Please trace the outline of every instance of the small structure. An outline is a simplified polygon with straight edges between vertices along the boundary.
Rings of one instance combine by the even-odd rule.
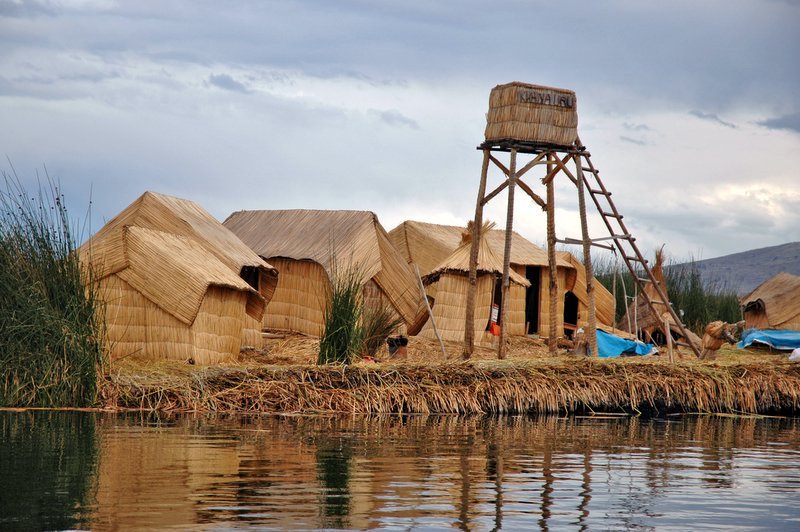
[[[510,270],[529,281],[522,306],[524,312],[523,327],[511,326],[508,334],[530,334],[542,332],[549,321],[549,291],[542,289],[549,277],[547,252],[513,231],[511,245]],[[393,244],[409,263],[417,266],[424,277],[439,265],[464,242],[464,227],[428,223],[416,221],[405,221],[390,231],[389,236]],[[569,252],[558,252],[556,257],[558,286],[562,289],[556,306],[558,330],[569,336],[578,327],[585,327],[588,319],[588,304],[585,269],[580,261]],[[601,285],[596,286],[599,323],[610,328],[614,325],[615,302],[612,294]],[[491,228],[483,237],[494,255],[499,258],[504,253],[505,231]],[[436,283],[426,285],[426,294],[438,304]]]
[[[462,241],[455,250],[423,278],[427,291],[435,295],[435,303],[432,307],[433,317],[443,340],[458,341],[463,340],[465,323],[463,319],[467,294],[472,231],[469,226],[463,233]],[[490,346],[495,343],[492,322],[497,323],[497,310],[501,304],[500,282],[502,275],[502,260],[495,254],[487,238],[493,224],[487,224],[482,232],[483,236],[479,246],[477,273],[476,302],[476,312],[473,322],[473,331],[478,343]],[[525,333],[525,306],[526,290],[531,284],[525,277],[512,271],[510,275],[512,286],[508,293],[509,301],[509,311],[506,322],[510,334],[521,335]],[[429,322],[420,332],[420,336],[434,338],[432,327]]]
[[[210,364],[234,360],[243,346],[261,347],[260,325],[266,304],[271,298],[277,282],[277,271],[260,258],[206,211],[194,202],[153,192],[146,192],[107,224],[78,250],[104,303],[107,354],[113,359],[130,356],[148,360],[174,360]]]
[[[800,277],[789,273],[781,272],[765,281],[749,294],[740,300],[742,306],[745,324],[745,328],[800,330]]]
[[[387,234],[374,213],[365,211],[283,210],[236,211],[223,224],[235,234],[262,258],[270,262],[280,273],[280,281],[262,322],[265,328],[295,331],[314,336],[320,336],[324,323],[324,312],[332,278],[338,270],[354,269],[361,278],[366,304],[386,304],[405,322],[406,334],[416,334],[428,317],[415,274],[392,245]]]

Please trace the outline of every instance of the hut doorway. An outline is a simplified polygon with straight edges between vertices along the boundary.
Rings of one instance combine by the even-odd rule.
[[[541,266],[528,266],[526,269],[526,277],[531,285],[526,289],[525,312],[526,334],[535,334],[539,332],[539,314]]]
[[[572,338],[574,332],[577,328],[578,316],[578,311],[579,301],[573,292],[568,291],[565,293],[564,304],[564,335],[568,338]]]

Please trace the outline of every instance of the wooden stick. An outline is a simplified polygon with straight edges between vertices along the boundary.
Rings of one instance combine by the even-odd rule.
[[[496,196],[509,185],[509,180],[507,179],[500,185],[489,193],[481,200],[481,205],[485,205],[492,199]]]
[[[666,336],[669,362],[674,363],[673,343],[671,333],[671,329],[669,323],[669,319],[664,317],[664,328]]]
[[[510,155],[510,167],[508,193],[507,220],[506,227],[503,266],[503,273],[501,287],[502,299],[499,319],[500,329],[500,344],[498,350],[498,359],[506,359],[506,338],[508,333],[506,320],[510,290],[510,259],[513,224],[514,196],[516,181],[516,161],[517,153],[516,149],[512,149]]]
[[[491,155],[489,149],[483,149],[484,156],[476,205],[476,209],[473,223],[471,249],[470,252],[470,262],[469,281],[467,295],[465,318],[465,331],[463,359],[470,359],[474,349],[474,328],[475,296],[477,280],[477,263],[479,247],[479,241],[481,230],[483,214],[483,207],[482,200],[485,194],[489,162]]]
[[[588,324],[586,333],[592,356],[599,357],[596,328],[596,308],[594,282],[593,272],[591,258],[591,251],[592,241],[589,236],[587,219],[583,173],[580,159],[577,159],[576,166],[578,195],[582,237],[583,243],[583,254],[588,304]]]
[[[546,203],[541,197],[534,193],[532,189],[517,176],[517,184],[530,196],[532,200],[536,203],[544,210],[546,210]]]
[[[437,339],[438,340],[445,360],[448,358],[444,343],[438,331],[432,311],[424,287],[418,267],[416,264],[414,266],[420,289],[422,298],[425,304],[433,330]]]
[[[555,224],[555,215],[554,186],[551,178],[546,182],[547,200],[546,204],[547,208],[547,247],[549,278],[549,327],[548,348],[551,355],[555,355],[557,343],[557,323],[558,301],[557,268],[555,245],[556,245]],[[549,151],[547,155],[548,161],[548,175],[554,172],[552,161],[553,155]]]

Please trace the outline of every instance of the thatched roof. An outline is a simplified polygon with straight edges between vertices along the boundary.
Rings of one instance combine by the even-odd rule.
[[[765,281],[749,294],[741,299],[740,302],[746,311],[763,309],[770,327],[779,328],[789,322],[797,322],[800,315],[800,277],[789,273],[781,272]]]
[[[472,236],[471,232],[472,222],[470,222],[467,228],[462,230],[461,242],[455,250],[425,276],[426,280],[436,277],[445,272],[456,272],[460,274],[469,274]],[[494,224],[485,224],[481,234],[480,244],[478,250],[478,256],[477,271],[502,275],[503,271],[503,257],[496,254],[489,243],[487,236],[491,234]],[[530,286],[530,282],[524,277],[511,270],[509,271],[511,281],[526,287]]]
[[[330,277],[335,269],[355,265],[364,282],[373,278],[407,324],[416,323],[426,311],[421,296],[415,274],[391,243],[387,234],[374,213],[366,211],[278,210],[234,211],[223,224],[260,256],[266,259],[281,257],[298,260],[311,260],[322,265]]]
[[[610,326],[614,326],[615,310],[616,303],[613,295],[598,281],[594,281],[595,297],[596,316],[599,323]],[[588,307],[588,299],[586,273],[583,263],[569,252],[562,251],[558,253],[559,257],[571,263],[575,269],[576,274],[573,279],[570,289],[583,305]]]
[[[156,305],[186,324],[192,324],[208,287],[213,285],[248,292],[247,311],[253,318],[260,319],[277,282],[277,272],[207,212],[194,202],[153,192],[146,192],[101,229],[78,250],[82,258],[91,265],[93,278],[98,281],[112,274],[117,274]],[[243,267],[257,268],[266,282],[260,294],[239,276]]]
[[[392,242],[407,262],[417,264],[422,275],[428,274],[436,267],[461,244],[464,227],[434,224],[416,221],[405,221],[388,233]],[[513,231],[510,264],[528,266],[548,266],[547,252]],[[485,236],[487,242],[494,254],[502,259],[505,247],[505,231],[501,229],[491,229]],[[557,266],[572,269],[573,265],[562,257],[557,257]]]

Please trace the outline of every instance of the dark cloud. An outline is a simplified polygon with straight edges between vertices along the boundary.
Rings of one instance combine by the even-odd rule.
[[[419,129],[419,124],[414,120],[395,110],[384,111],[374,110],[369,110],[370,114],[377,116],[380,120],[389,125],[394,126],[405,126],[415,130]]]
[[[718,124],[730,128],[735,129],[738,127],[734,124],[723,120],[717,115],[713,113],[705,113],[698,110],[693,110],[689,112],[689,114],[698,118]]]
[[[800,113],[795,113],[765,120],[757,123],[769,129],[780,129],[789,130],[797,132],[800,132]]]
[[[622,124],[624,129],[631,131],[649,131],[652,129],[648,125],[644,124],[637,124],[626,122]]]
[[[620,136],[619,139],[625,142],[643,146],[650,144],[646,141],[642,139],[637,139],[626,136]]]
[[[248,89],[241,83],[236,80],[228,74],[217,74],[219,75],[211,74],[208,79],[208,84],[215,86],[222,89],[236,92],[247,93]]]

